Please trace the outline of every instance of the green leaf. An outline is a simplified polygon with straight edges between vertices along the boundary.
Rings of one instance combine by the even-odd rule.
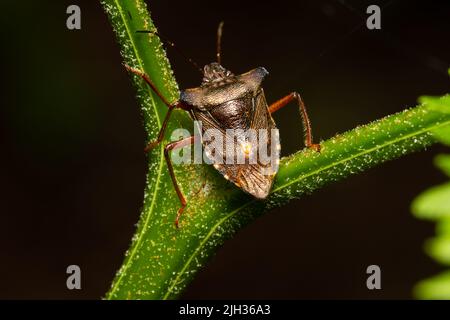
[[[173,224],[179,204],[169,176],[163,155],[163,146],[168,140],[168,136],[160,147],[149,155],[149,168],[142,212],[135,235],[124,261],[107,295],[107,299],[172,299],[178,296],[197,272],[223,242],[241,228],[265,212],[332,182],[363,171],[384,162],[427,147],[436,141],[432,131],[450,124],[450,114],[431,110],[429,106],[419,106],[360,127],[321,143],[323,149],[320,154],[311,150],[303,150],[283,159],[272,192],[266,201],[259,201],[246,194],[224,179],[212,168],[206,165],[181,165],[175,167],[175,174],[188,203],[180,223],[180,229],[176,229]],[[103,0],[102,3],[115,31],[124,61],[131,66],[146,72],[166,97],[175,102],[178,96],[178,89],[158,37],[150,34],[135,33],[138,29],[155,30],[143,0]],[[150,141],[155,138],[167,108],[138,77],[132,75],[144,118],[144,123]],[[191,129],[192,124],[185,112],[175,111],[168,132],[181,127]]]
[[[446,113],[450,113],[450,95],[445,95],[441,97],[429,96],[423,96],[419,98],[419,102],[425,105],[429,106],[430,109],[433,110],[440,112]]]
[[[441,300],[445,299],[446,300],[450,299],[450,271],[447,271],[428,279],[422,281],[417,284],[414,289],[414,295],[420,299],[425,299],[436,300],[441,299]]]
[[[450,146],[450,126],[445,126],[443,127],[442,127],[433,131],[433,133],[436,139],[442,143],[448,146]]]
[[[445,184],[433,187],[425,191],[418,196],[413,202],[412,206],[412,210],[416,217],[436,220],[445,217],[450,217],[450,182]]]
[[[441,219],[437,222],[436,229],[436,233],[439,237],[440,236],[450,235],[450,218],[448,217],[446,217]]]
[[[440,263],[450,265],[450,234],[445,233],[445,234],[441,233],[441,235],[436,237],[432,239],[427,240],[425,244],[425,249],[426,253]]]
[[[430,188],[419,195],[412,203],[412,211],[417,217],[422,218],[437,220],[436,237],[425,242],[425,251],[433,258],[437,261],[443,264],[450,265],[450,182],[444,184]],[[414,290],[414,294],[419,298],[424,299],[450,299],[450,270],[432,278],[424,280],[417,285]],[[420,101],[434,111],[446,114],[450,114],[450,97],[447,95],[443,97],[422,97]],[[435,138],[439,141],[450,146],[450,126],[446,125],[432,131]],[[450,176],[450,155],[438,155],[434,160],[435,165]]]
[[[437,156],[436,156],[434,160],[434,164],[445,173],[449,176],[450,176],[450,155],[447,155],[441,154]]]
[[[450,95],[446,95],[441,97],[425,96],[420,97],[418,101],[427,106],[432,110],[438,112],[446,113],[450,113]],[[445,126],[440,128],[433,131],[433,133],[438,140],[443,144],[450,145],[450,126]]]

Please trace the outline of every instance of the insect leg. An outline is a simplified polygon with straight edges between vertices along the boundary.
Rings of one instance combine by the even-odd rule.
[[[181,206],[178,211],[175,221],[175,226],[178,228],[179,219],[185,208],[187,203],[185,198],[183,194],[178,185],[174,172],[169,152],[175,149],[178,149],[194,143],[195,139],[195,135],[187,138],[174,142],[167,144],[164,149],[164,154],[167,164],[170,176],[176,192],[179,199],[181,203]]]
[[[151,80],[148,75],[143,72],[142,71],[135,68],[131,67],[126,64],[124,64],[125,68],[129,71],[137,75],[143,79],[151,88],[165,104],[166,104],[169,108],[172,104],[168,102],[165,98],[159,91]]]
[[[164,120],[161,128],[158,135],[157,139],[148,143],[146,147],[144,148],[144,152],[148,152],[158,145],[162,140],[163,140],[166,128],[170,118],[172,112],[176,105],[171,105],[167,108],[169,108]]]
[[[299,107],[305,133],[305,143],[306,147],[311,148],[319,152],[320,152],[320,144],[314,144],[312,134],[311,123],[308,116],[305,105],[299,93],[293,92],[275,102],[271,104],[268,108],[269,112],[273,113],[285,106],[292,101],[297,100]]]
[[[144,152],[147,152],[151,150],[155,147],[163,140],[165,131],[173,109],[178,108],[186,110],[187,109],[180,101],[173,103],[175,104],[170,104],[165,98],[158,90],[154,84],[148,76],[143,72],[137,69],[131,67],[125,64],[126,69],[131,72],[141,77],[167,106],[168,107],[168,111],[166,115],[156,140],[152,141],[144,148]]]

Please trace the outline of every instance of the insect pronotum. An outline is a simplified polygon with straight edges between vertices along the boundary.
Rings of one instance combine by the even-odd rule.
[[[303,123],[306,147],[320,151],[320,144],[313,144],[311,126],[305,105],[299,93],[293,92],[270,105],[267,104],[261,82],[268,73],[265,68],[259,67],[238,76],[221,66],[221,41],[223,22],[220,22],[217,33],[217,61],[204,66],[203,71],[203,81],[199,87],[183,90],[178,101],[171,103],[161,94],[152,81],[143,71],[124,65],[128,70],[142,78],[167,106],[168,110],[157,138],[146,146],[144,151],[148,152],[162,142],[172,111],[177,108],[187,111],[193,120],[202,122],[201,131],[202,135],[206,130],[213,128],[225,133],[226,129],[259,130],[266,130],[269,138],[267,143],[275,142],[279,150],[279,138],[271,139],[271,129],[277,129],[271,114],[275,112],[294,100],[297,101]],[[276,172],[266,173],[267,166],[259,162],[251,164],[247,163],[241,164],[213,163],[214,167],[228,180],[232,182],[245,192],[259,199],[265,199],[270,192]],[[180,218],[187,204],[186,200],[177,182],[170,156],[170,151],[195,143],[195,138],[192,136],[187,138],[167,144],[164,149],[164,154],[173,185],[181,204],[175,219],[175,226],[178,227]],[[159,34],[146,30],[140,32]],[[173,43],[166,41],[170,45],[174,47]],[[279,162],[279,154],[275,160]],[[188,60],[197,66],[190,58]],[[201,142],[205,148],[205,141]]]

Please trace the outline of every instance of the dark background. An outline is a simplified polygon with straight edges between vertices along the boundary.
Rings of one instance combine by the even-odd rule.
[[[142,149],[145,137],[138,108],[128,76],[121,64],[118,47],[106,17],[97,1],[39,1],[17,2],[1,1],[1,92],[0,273],[0,298],[56,298],[60,299],[101,298],[107,290],[133,234],[142,202],[146,165]],[[148,1],[153,18],[161,33],[174,41],[183,52],[203,65],[214,60],[216,26],[224,19],[223,64],[237,74],[258,66],[265,66],[271,72],[264,84],[268,101],[273,101],[294,90],[301,92],[309,109],[315,137],[324,139],[413,105],[420,94],[439,95],[449,91],[449,80],[446,71],[449,65],[450,2],[446,1],[257,1]],[[437,145],[426,152],[410,155],[327,187],[264,216],[229,240],[186,291],[183,298],[410,298],[413,285],[420,280],[443,269],[422,252],[423,241],[434,233],[431,223],[416,220],[410,213],[409,203],[421,191],[446,179],[432,165],[433,154],[447,150]],[[293,105],[276,114],[285,155],[302,147],[298,112]],[[197,72],[175,52],[168,52],[181,88],[197,86],[201,79]],[[370,31],[365,26],[365,8],[370,4],[382,5],[382,30]],[[66,30],[66,6],[77,3],[82,9],[82,31]],[[82,273],[82,291],[66,290],[66,267],[71,264],[81,265]],[[366,266],[378,264],[382,271],[382,290],[370,291],[366,289]]]

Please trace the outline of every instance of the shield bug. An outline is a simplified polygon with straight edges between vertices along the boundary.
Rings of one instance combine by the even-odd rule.
[[[200,133],[205,134],[210,128],[221,132],[225,137],[230,129],[238,129],[237,140],[233,136],[233,144],[231,148],[235,151],[241,151],[247,159],[250,152],[255,146],[250,142],[245,132],[252,129],[258,132],[266,131],[265,143],[276,150],[280,150],[280,142],[278,136],[274,136],[273,131],[276,127],[272,114],[294,100],[297,102],[303,123],[306,147],[320,151],[320,145],[312,143],[312,133],[310,121],[304,103],[299,93],[293,92],[268,106],[261,83],[268,73],[265,68],[259,67],[237,76],[222,66],[221,61],[221,40],[223,23],[220,23],[217,33],[217,61],[204,66],[202,83],[199,87],[183,90],[178,101],[171,103],[160,93],[150,78],[142,71],[125,65],[129,71],[141,77],[167,106],[168,110],[156,140],[152,141],[143,150],[147,152],[162,142],[172,111],[177,108],[189,112],[192,119],[201,124]],[[222,161],[216,159],[224,160],[226,152],[215,152],[213,165],[226,179],[232,182],[242,190],[258,199],[265,199],[270,192],[278,166],[273,169],[273,163],[263,163],[258,159],[253,163],[247,162],[241,163]],[[164,154],[173,185],[181,204],[174,223],[178,227],[179,219],[188,203],[178,185],[171,160],[170,151],[187,146],[194,143],[196,137],[193,136],[167,144],[164,149]],[[276,153],[274,161],[278,164],[280,153]],[[204,148],[208,147],[208,142],[202,139],[202,144]],[[154,32],[144,30],[139,32],[146,32],[160,35]],[[173,47],[173,43],[166,41]]]

